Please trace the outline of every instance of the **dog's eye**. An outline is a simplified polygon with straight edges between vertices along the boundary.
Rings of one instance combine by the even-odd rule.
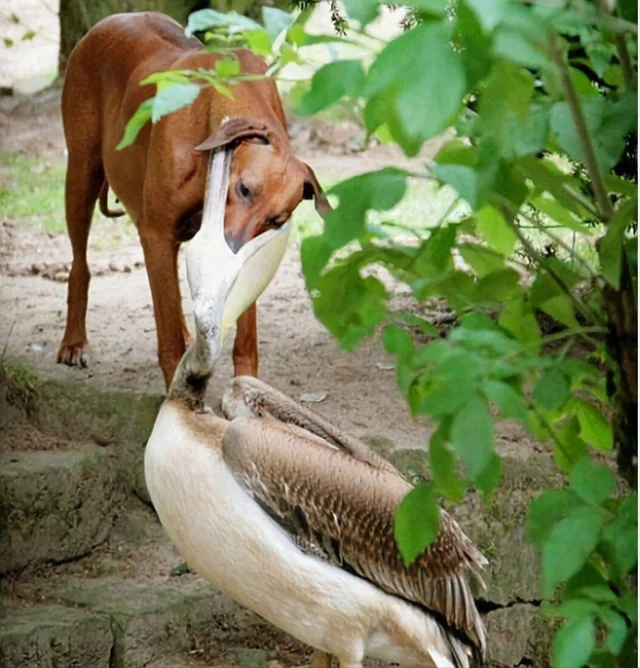
[[[266,227],[271,228],[278,228],[282,226],[286,221],[287,219],[284,217],[276,217],[268,219],[267,219],[266,223]]]
[[[238,192],[241,198],[247,200],[251,199],[251,192],[249,188],[241,181],[239,181],[238,186]]]

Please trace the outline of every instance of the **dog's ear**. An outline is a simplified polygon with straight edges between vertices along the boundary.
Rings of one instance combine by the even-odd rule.
[[[204,151],[215,149],[232,143],[255,138],[260,139],[266,143],[271,143],[271,139],[272,133],[266,125],[253,122],[243,118],[234,118],[223,121],[216,133],[197,146],[195,150]]]
[[[302,163],[307,173],[307,177],[304,184],[303,198],[307,200],[314,199],[315,203],[315,207],[320,216],[324,217],[332,208],[327,199],[323,191],[315,174],[309,165]]]

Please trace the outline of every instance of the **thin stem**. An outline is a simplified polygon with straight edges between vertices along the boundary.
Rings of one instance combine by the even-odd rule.
[[[575,258],[591,278],[596,276],[592,269],[584,259],[577,254],[574,253],[574,249],[561,239],[548,230],[552,228],[543,225],[534,219],[519,211],[519,215],[532,224],[537,229],[545,234],[555,243],[556,243],[566,251],[572,257],[572,261]]]
[[[567,460],[574,463],[574,458],[565,448],[563,443],[559,439],[555,429],[542,413],[530,402],[530,406],[540,422],[547,430],[556,446],[560,449]]]
[[[560,288],[571,300],[575,306],[587,319],[604,325],[605,323],[582,302],[570,289],[559,275],[552,269],[548,267],[544,267],[544,269]],[[507,223],[516,235],[528,254],[539,264],[543,259],[522,233],[514,221],[514,217],[505,202],[498,198],[496,204],[501,211]]]
[[[637,87],[637,81],[635,77],[631,60],[624,36],[617,31],[614,35],[614,41],[618,54],[623,80],[625,87],[628,91],[634,91]]]
[[[594,146],[586,122],[583,110],[567,64],[563,57],[560,45],[560,38],[555,34],[551,34],[549,38],[550,54],[559,71],[561,80],[584,155],[586,169],[590,175],[599,211],[598,217],[603,221],[608,222],[613,216],[614,211],[606,189],[604,181],[595,153]]]
[[[537,348],[541,345],[545,345],[560,340],[578,335],[599,334],[607,334],[608,328],[601,326],[591,326],[589,327],[577,327],[568,329],[543,337],[535,343],[527,345],[501,358],[499,362],[505,362],[523,353]]]
[[[599,212],[598,210],[589,199],[574,190],[566,184],[562,184],[560,187],[566,194],[578,204],[584,208],[589,214],[595,217],[599,217]]]
[[[617,50],[624,84],[626,89],[630,91],[635,90],[637,86],[630,57],[622,29],[618,27],[611,26],[610,29],[613,35],[613,40]],[[615,2],[611,7],[602,0],[596,0],[597,6],[606,18],[612,17],[615,10]]]

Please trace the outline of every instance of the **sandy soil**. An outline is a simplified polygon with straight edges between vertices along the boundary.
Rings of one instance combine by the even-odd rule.
[[[11,220],[3,219],[0,228],[0,312],[0,342],[11,355],[31,362],[42,374],[65,378],[80,377],[97,387],[163,393],[162,377],[156,359],[156,337],[150,294],[140,246],[133,225],[118,251],[90,250],[89,259],[93,274],[89,297],[88,328],[90,343],[90,366],[85,370],[55,365],[55,356],[65,325],[67,284],[63,282],[72,256],[66,235],[52,237],[16,226]],[[427,425],[414,423],[406,411],[404,400],[396,388],[392,361],[384,352],[378,340],[365,341],[353,354],[343,351],[314,316],[301,273],[298,246],[292,245],[275,279],[259,301],[259,326],[260,374],[263,379],[296,398],[310,392],[327,392],[329,397],[315,408],[362,436],[385,436],[401,447],[418,447],[424,444],[429,431]],[[345,176],[404,161],[392,148],[378,147],[354,154],[344,147],[354,137],[354,126],[293,125],[292,132],[297,153],[318,171]],[[4,151],[18,151],[37,156],[61,156],[64,149],[59,114],[46,98],[46,104],[28,104],[5,115]],[[221,384],[231,376],[231,337],[215,372]],[[185,314],[190,314],[189,298],[184,297]],[[188,294],[182,266],[182,293]],[[432,145],[421,159],[437,149]]]
[[[164,390],[161,373],[157,364],[155,327],[150,294],[141,250],[133,225],[117,250],[89,250],[89,260],[93,275],[89,296],[88,321],[90,365],[86,370],[55,365],[55,357],[65,324],[67,287],[64,282],[72,258],[66,235],[51,236],[25,229],[0,215],[0,347],[6,346],[9,354],[31,362],[42,374],[65,378],[80,378],[96,387],[160,393]],[[429,425],[412,421],[396,385],[392,359],[386,355],[377,337],[363,342],[354,353],[344,352],[314,316],[301,273],[298,247],[292,245],[273,283],[259,300],[260,377],[297,399],[305,393],[327,392],[327,399],[314,407],[361,437],[382,435],[400,447],[424,447],[430,432]],[[437,153],[439,141],[430,143],[415,162],[409,161],[394,147],[375,146],[360,152],[362,132],[353,124],[299,123],[294,121],[291,126],[292,142],[298,156],[310,163],[319,174],[331,174],[335,180],[390,165],[412,167]],[[64,143],[58,106],[59,88],[45,90],[33,98],[0,98],[0,152],[20,152],[34,156],[63,158]],[[217,368],[212,394],[231,376],[231,337]],[[397,30],[397,16],[385,16],[383,32]],[[184,298],[185,313],[190,314],[189,298]],[[187,293],[182,266],[182,295]],[[40,0],[27,0],[29,7]]]

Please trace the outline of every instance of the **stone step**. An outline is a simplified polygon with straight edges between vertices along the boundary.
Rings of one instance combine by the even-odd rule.
[[[212,657],[228,657],[234,665],[265,665],[277,656],[277,646],[294,647],[298,665],[306,650],[300,645],[239,606],[196,576],[188,575],[177,578],[150,578],[145,581],[113,577],[71,580],[44,593],[38,591],[39,604],[31,606],[12,601],[6,604],[0,627],[0,667],[41,668],[140,668],[144,666],[166,666],[170,656],[172,668],[211,665]]]
[[[0,455],[0,574],[31,565],[46,562],[59,562],[80,557],[105,540],[111,528],[114,513],[115,473],[107,455],[99,452],[47,451],[43,452],[16,452]]]
[[[3,607],[3,618],[0,622],[0,667],[5,668],[104,668],[108,667],[113,645],[113,635],[108,615],[54,605],[21,606],[12,604]]]

